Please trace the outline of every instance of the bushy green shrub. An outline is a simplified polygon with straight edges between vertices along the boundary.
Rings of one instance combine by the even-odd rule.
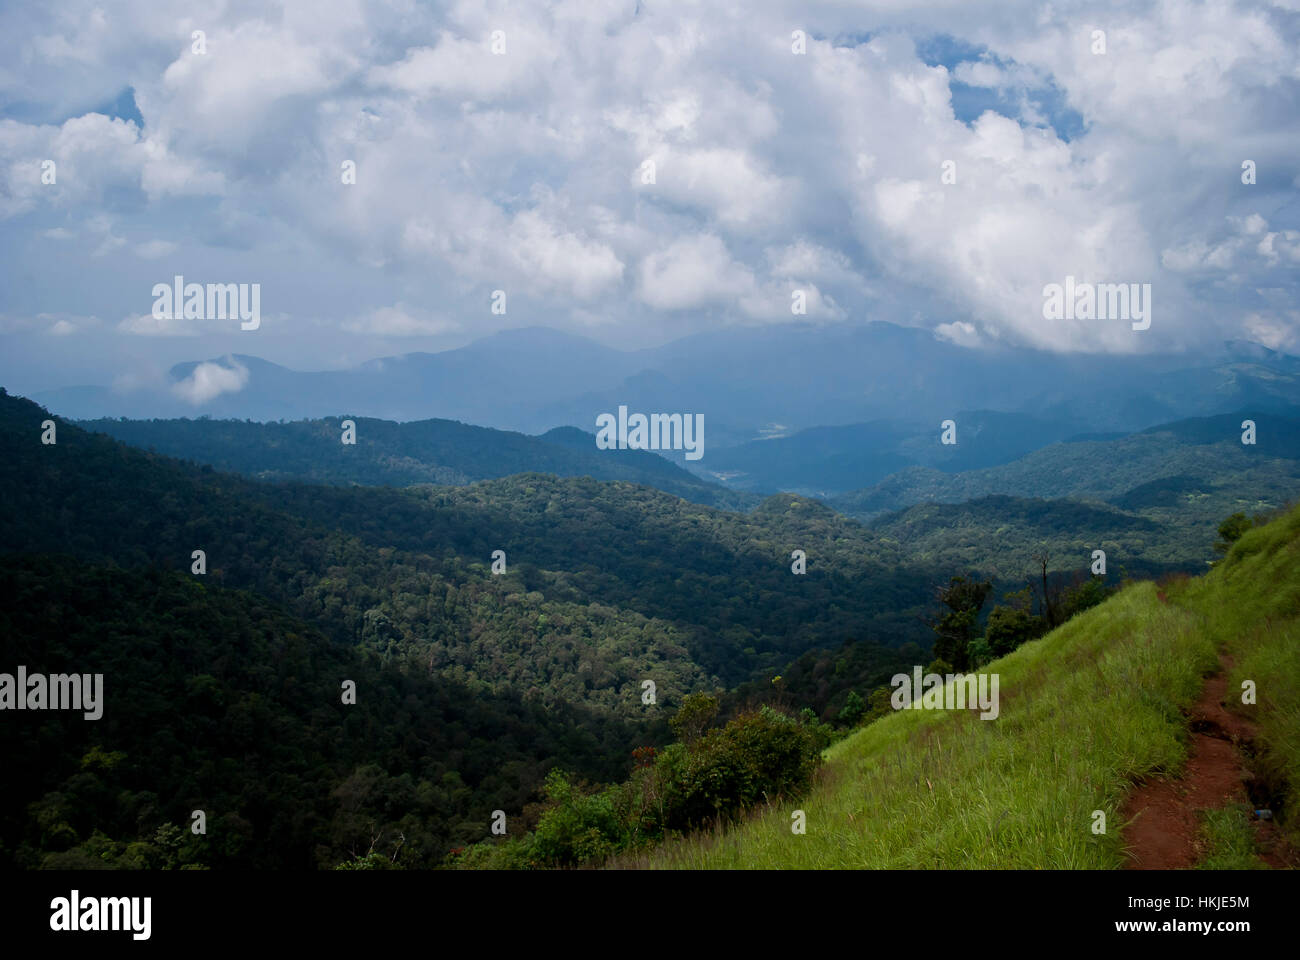
[[[544,792],[549,804],[532,835],[532,856],[548,866],[568,867],[588,862],[599,862],[628,845],[627,827],[619,812],[617,801],[619,787],[609,787],[591,794],[584,794],[560,771],[552,770],[546,778]]]
[[[967,646],[968,661],[971,669],[976,670],[993,660],[995,656],[993,649],[985,637],[979,637],[970,641]]]
[[[657,841],[672,831],[685,831],[730,818],[755,805],[806,790],[821,759],[821,749],[833,739],[836,732],[813,715],[795,718],[765,706],[737,716],[723,727],[704,731],[701,717],[712,716],[707,698],[697,698],[677,728],[690,741],[674,743],[661,750],[641,749],[634,754],[635,767],[626,782],[586,792],[556,769],[546,779],[544,789],[546,804],[535,829],[524,837],[487,841],[453,852],[446,861],[452,867],[474,869],[560,868],[600,864],[613,855]]]
[[[840,711],[837,717],[839,723],[846,726],[853,726],[867,713],[867,703],[855,690],[850,690],[846,698],[844,707]]]
[[[1104,601],[1112,592],[1101,577],[1091,577],[1078,585],[1066,591],[1063,605],[1064,617],[1068,619]]]
[[[1032,616],[1027,610],[1016,606],[997,606],[990,613],[986,627],[985,639],[994,657],[1001,657],[1011,652],[1023,643],[1042,635],[1045,631],[1046,625],[1041,617]]]
[[[764,706],[761,710],[738,715],[724,727],[707,732],[690,749],[678,744],[662,752],[654,770],[664,802],[664,828],[684,831],[722,818],[728,818],[753,805],[807,789],[820,759],[820,749],[811,730],[792,718]]]

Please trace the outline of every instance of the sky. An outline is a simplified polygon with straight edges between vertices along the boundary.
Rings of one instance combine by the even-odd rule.
[[[0,4],[0,383],[19,393],[94,382],[127,390],[160,381],[171,364],[241,352],[303,370],[349,366],[379,356],[454,347],[500,330],[544,324],[631,350],[707,330],[798,323],[809,329],[887,319],[975,349],[1004,345],[1091,352],[1194,350],[1235,338],[1300,353],[1300,1],[1151,3],[885,0],[850,3],[680,2],[436,3],[309,0],[280,3],[70,2]],[[251,331],[228,319],[156,319],[153,288],[180,275],[188,282],[260,284],[261,326]],[[1151,284],[1151,327],[1139,331],[1123,318],[1044,318],[1044,286],[1076,282]]]

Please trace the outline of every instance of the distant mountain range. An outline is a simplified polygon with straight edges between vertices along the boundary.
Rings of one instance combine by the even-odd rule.
[[[1066,497],[1113,504],[1124,509],[1164,508],[1185,519],[1192,515],[1205,520],[1239,510],[1289,502],[1300,493],[1300,419],[1279,415],[1241,411],[1231,414],[1178,421],[1117,438],[1087,438],[1052,444],[1005,464],[953,474],[921,465],[907,468],[870,487],[826,499],[839,511],[863,521],[923,503],[956,504],[992,495],[1052,498]],[[1241,443],[1241,422],[1256,419],[1256,444]]]
[[[703,474],[734,488],[769,493],[782,490],[823,498],[879,482],[894,473],[916,465],[953,473],[1007,463],[1047,445],[1080,436],[1081,423],[1045,420],[1026,414],[985,411],[962,412],[953,415],[955,444],[942,444],[940,422],[922,423],[888,420],[842,426],[815,427],[784,437],[754,441],[710,452]]]
[[[817,429],[719,451],[718,459],[751,467],[745,479],[798,495],[809,487],[808,479],[837,481],[908,464],[869,487],[823,498],[833,509],[863,523],[912,560],[958,569],[987,569],[1015,579],[1027,567],[1032,553],[1046,547],[1060,570],[1078,568],[1098,546],[1131,572],[1198,567],[1211,558],[1216,526],[1232,512],[1267,513],[1300,497],[1300,419],[1256,413],[1256,444],[1242,445],[1239,429],[1248,412],[1184,420],[1120,436],[1076,435],[1062,442],[1053,439],[1073,427],[1020,414],[959,414],[959,444],[938,445],[933,431],[887,423]],[[200,419],[84,421],[79,425],[137,447],[264,481],[400,487],[424,484],[455,486],[521,474],[542,474],[636,484],[726,511],[751,511],[765,502],[761,495],[709,482],[648,451],[596,450],[594,435],[567,426],[537,437],[440,420],[400,423],[356,417],[354,446],[341,443],[341,420],[328,418],[281,423]]]
[[[38,394],[33,398],[58,414],[72,418],[201,416],[263,420],[356,416],[402,421],[436,418],[538,434],[561,425],[594,431],[596,416],[625,404],[632,411],[701,413],[707,422],[703,469],[713,469],[710,451],[814,428],[893,421],[932,428],[961,411],[982,410],[1031,415],[1037,422],[1088,432],[1130,431],[1177,419],[1251,408],[1270,411],[1300,405],[1300,360],[1250,343],[1228,342],[1215,356],[1054,354],[1041,351],[961,348],[919,329],[874,321],[858,326],[735,328],[688,337],[653,349],[623,352],[578,336],[540,327],[502,332],[455,350],[380,358],[343,371],[300,372],[244,354],[178,364],[164,386],[126,392],[103,386],[72,387]]]
[[[131,445],[261,480],[313,482],[340,485],[408,486],[421,483],[456,485],[528,472],[643,484],[697,503],[736,510],[750,509],[762,500],[758,495],[730,490],[700,478],[652,452],[635,450],[597,450],[595,436],[572,427],[555,428],[539,438],[439,419],[403,423],[359,417],[353,420],[355,444],[343,445],[341,418],[265,423],[236,420],[187,419],[124,420],[104,419],[81,422],[81,426]]]

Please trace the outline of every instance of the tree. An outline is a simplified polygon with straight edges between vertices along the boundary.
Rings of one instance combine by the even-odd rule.
[[[1077,614],[1102,602],[1109,596],[1110,591],[1101,577],[1091,577],[1065,591],[1063,608],[1064,619],[1068,620]]]
[[[1041,586],[1039,595],[1041,603],[1042,615],[1048,630],[1055,628],[1063,621],[1060,612],[1060,586],[1053,587],[1049,582],[1048,569],[1051,559],[1051,554],[1045,546],[1040,552],[1032,555],[1033,561],[1039,565]]]
[[[1032,616],[1020,606],[997,606],[991,611],[986,625],[985,638],[992,654],[997,657],[1006,655],[1023,643],[1043,634],[1043,622],[1041,618]]]
[[[854,726],[866,712],[867,705],[863,698],[854,690],[850,690],[846,698],[845,704],[838,714],[837,721],[841,724],[848,726]]]
[[[1219,553],[1226,553],[1232,546],[1252,525],[1252,521],[1243,513],[1237,512],[1225,519],[1218,527],[1218,533],[1220,540],[1214,544],[1215,551]]]
[[[669,722],[673,731],[684,744],[690,745],[700,738],[708,728],[719,711],[719,699],[709,694],[697,693],[688,695],[683,700],[682,705]]]
[[[971,669],[978,669],[994,659],[994,653],[986,638],[978,637],[970,641],[967,646],[969,660]]]
[[[944,586],[937,589],[937,598],[948,610],[929,623],[936,635],[933,652],[935,657],[951,664],[955,670],[961,671],[967,669],[969,663],[967,645],[973,636],[979,613],[992,587],[992,581],[981,581],[967,576],[955,576]]]

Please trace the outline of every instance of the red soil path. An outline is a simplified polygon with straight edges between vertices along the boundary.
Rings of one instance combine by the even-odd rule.
[[[1132,869],[1175,869],[1195,866],[1204,855],[1197,810],[1249,802],[1245,781],[1251,778],[1241,746],[1255,738],[1254,725],[1224,708],[1231,660],[1221,656],[1221,671],[1208,679],[1201,697],[1191,710],[1188,719],[1192,737],[1187,767],[1181,780],[1149,780],[1131,792],[1121,812],[1122,822],[1129,822],[1125,836]],[[1274,827],[1270,822],[1252,819],[1261,858],[1274,868],[1287,866],[1280,851],[1275,850]]]

